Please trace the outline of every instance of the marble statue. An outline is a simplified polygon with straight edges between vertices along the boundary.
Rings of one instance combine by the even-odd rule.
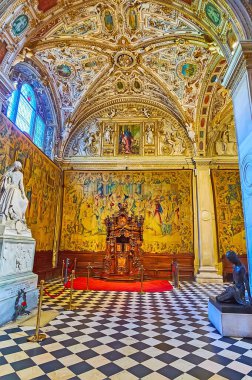
[[[252,306],[252,301],[249,284],[248,277],[245,266],[241,262],[237,254],[233,251],[228,251],[226,254],[227,259],[233,264],[233,284],[229,286],[219,295],[215,298],[218,302],[222,302],[237,303],[242,305],[246,305],[247,303],[245,295],[247,289],[248,299],[249,302]]]
[[[26,226],[25,214],[28,204],[28,200],[25,194],[23,182],[22,165],[20,161],[15,161],[11,167],[4,173],[0,181],[0,223],[4,224],[9,223],[9,224],[19,222]]]
[[[38,276],[32,272],[33,268],[36,242],[32,237],[31,231],[27,228],[25,214],[28,204],[28,200],[25,194],[23,182],[22,163],[16,160],[3,175],[0,180],[0,326],[5,323],[17,318],[18,316],[28,312],[37,306],[38,298],[38,293],[37,286]]]

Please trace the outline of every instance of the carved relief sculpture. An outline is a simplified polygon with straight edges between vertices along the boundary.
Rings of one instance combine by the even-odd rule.
[[[153,132],[154,126],[152,124],[148,124],[146,125],[145,134],[145,140],[146,144],[150,145],[154,144],[154,130]]]
[[[112,127],[109,125],[105,127],[104,136],[104,142],[107,144],[112,144],[113,142],[113,132],[114,132]]]
[[[216,151],[218,155],[232,155],[236,156],[237,154],[237,145],[236,141],[234,127],[232,132],[231,128],[228,125],[227,127],[224,131],[220,132],[216,141],[215,145]]]

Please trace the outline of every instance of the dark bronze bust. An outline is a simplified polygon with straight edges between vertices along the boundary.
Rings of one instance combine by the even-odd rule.
[[[246,290],[247,290],[248,298],[250,304],[252,305],[252,301],[251,296],[247,272],[245,266],[241,262],[237,254],[233,251],[228,251],[226,254],[227,259],[233,264],[233,284],[229,286],[219,295],[215,298],[219,302],[239,303],[238,304],[244,305],[248,304],[245,297]]]

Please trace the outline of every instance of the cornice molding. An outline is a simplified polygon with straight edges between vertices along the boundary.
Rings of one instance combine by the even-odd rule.
[[[212,158],[198,157],[196,157],[192,159],[193,165],[194,163],[195,168],[203,167],[204,168],[209,168],[212,161]]]
[[[220,169],[227,168],[232,168],[239,169],[239,165],[238,156],[236,157],[212,157],[211,164],[211,168],[222,168]]]
[[[219,169],[239,169],[238,157],[210,157],[206,158],[196,157],[192,160],[196,168],[200,168]]]
[[[146,158],[139,163],[139,157],[120,157],[114,158],[96,157],[78,158],[64,159],[61,163],[58,159],[58,162],[63,170],[110,170],[119,171],[123,170],[127,171],[136,170],[150,170],[154,171],[171,169],[193,169],[194,167],[191,159],[187,157],[167,157],[152,157]]]
[[[241,41],[237,48],[231,62],[230,63],[227,71],[225,75],[222,83],[224,87],[231,90],[232,95],[233,94],[241,80],[247,70],[252,70],[252,41]]]

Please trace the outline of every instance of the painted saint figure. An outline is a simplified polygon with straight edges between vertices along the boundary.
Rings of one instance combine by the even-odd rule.
[[[228,251],[226,254],[227,259],[233,264],[233,285],[228,286],[220,295],[216,297],[217,302],[222,302],[237,303],[243,305],[247,304],[245,296],[245,292],[247,289],[248,299],[250,304],[252,305],[252,301],[249,284],[248,278],[245,266],[241,262],[239,258],[234,251]]]
[[[132,30],[136,30],[138,26],[138,20],[137,13],[135,9],[131,7],[129,10],[128,15],[128,22],[131,29]]]
[[[106,29],[110,32],[112,32],[114,28],[113,16],[109,9],[105,10],[104,17],[104,21]]]
[[[23,182],[22,165],[20,161],[15,161],[14,163],[3,175],[0,182],[0,221],[3,223],[10,221],[20,221],[26,224],[25,218],[25,214],[28,204],[28,200],[25,194]]]
[[[131,132],[128,127],[127,129],[125,129],[121,136],[121,141],[123,148],[124,153],[128,153],[126,154],[132,153],[132,149],[133,137]]]

